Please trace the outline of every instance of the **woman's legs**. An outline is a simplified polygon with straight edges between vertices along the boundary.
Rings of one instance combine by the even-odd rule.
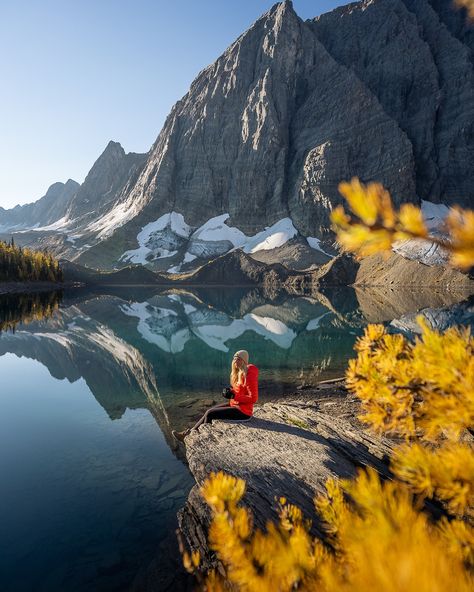
[[[173,436],[180,441],[183,442],[185,437],[189,434],[190,431],[199,427],[204,423],[209,423],[215,419],[240,420],[247,420],[251,417],[242,412],[239,408],[230,406],[229,403],[224,403],[212,407],[205,412],[203,416],[199,419],[193,427],[181,432],[172,431]]]
[[[192,429],[194,429],[198,427],[204,423],[209,423],[213,420],[219,419],[236,420],[243,420],[251,418],[236,407],[233,407],[229,405],[225,405],[223,406],[218,406],[208,409],[201,419],[195,424]]]
[[[198,427],[204,423],[207,423],[207,420],[209,413],[217,410],[226,408],[230,408],[230,406],[228,402],[220,404],[219,404],[212,407],[207,410],[204,414],[189,431]]]

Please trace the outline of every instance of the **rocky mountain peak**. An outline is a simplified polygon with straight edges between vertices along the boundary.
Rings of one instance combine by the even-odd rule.
[[[80,184],[74,180],[70,178],[66,181],[65,186],[66,187],[78,189],[80,186]]]
[[[76,197],[69,210],[68,215],[70,219],[75,219],[90,215],[94,215],[113,201],[122,188],[132,169],[144,161],[145,155],[132,153],[126,154],[120,142],[110,141],[89,172],[79,190]]]
[[[86,178],[102,172],[102,167],[112,166],[116,163],[123,159],[126,155],[124,150],[120,143],[110,140],[106,147],[97,160],[96,160]]]
[[[61,198],[65,200],[70,198],[79,188],[80,184],[75,181],[69,178],[66,183],[60,182],[53,183],[48,189],[44,197],[53,198]]]
[[[18,205],[13,208],[8,210],[0,209],[1,214],[0,219],[0,229],[4,232],[16,229],[21,230],[27,228],[31,228],[48,225],[63,217],[71,201],[76,194],[80,186],[76,181],[69,179],[66,183],[60,182],[53,183],[48,189],[43,197],[34,202],[22,205]]]

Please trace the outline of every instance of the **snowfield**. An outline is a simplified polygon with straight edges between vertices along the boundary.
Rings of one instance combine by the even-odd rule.
[[[177,250],[166,248],[172,244],[178,246],[181,241],[172,239],[176,237],[183,239],[188,238],[191,232],[191,228],[185,223],[184,218],[181,214],[174,212],[170,212],[143,227],[137,236],[137,240],[139,245],[137,249],[127,251],[121,256],[121,260],[127,262],[145,265],[150,262],[150,257],[154,259],[171,257],[177,254]],[[163,236],[166,230],[168,236]]]
[[[121,311],[128,316],[138,318],[137,330],[145,340],[170,353],[178,353],[182,351],[189,340],[194,337],[199,339],[211,348],[223,352],[229,352],[228,342],[239,337],[247,331],[253,332],[274,343],[282,349],[289,349],[297,335],[295,331],[279,320],[250,313],[244,315],[242,319],[234,319],[223,313],[218,313],[207,308],[199,309],[188,303],[183,303],[178,299],[173,299],[177,308],[169,308],[144,302],[120,306]],[[168,295],[169,306],[173,306],[171,297]]]
[[[180,261],[172,265],[167,271],[175,273],[179,272],[182,266],[191,262],[198,258],[206,259],[218,256],[238,248],[249,254],[264,250],[271,250],[282,246],[299,234],[290,218],[284,218],[252,236],[248,236],[236,227],[229,226],[226,222],[231,217],[228,213],[213,217],[196,229],[192,229],[185,221],[183,215],[175,212],[170,212],[163,215],[156,220],[144,226],[137,236],[138,248],[126,251],[121,256],[120,261],[145,265],[157,259],[174,257],[185,247],[185,251]],[[322,251],[319,247],[317,239],[311,239],[310,246]]]
[[[320,245],[321,240],[313,237],[306,237],[307,242],[309,246],[313,249],[318,251],[326,255],[331,258],[333,258],[333,255],[331,255],[322,249]]]

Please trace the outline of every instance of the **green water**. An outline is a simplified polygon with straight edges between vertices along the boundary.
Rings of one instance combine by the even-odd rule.
[[[45,591],[180,590],[185,586],[175,539],[176,513],[184,501],[193,482],[173,443],[171,429],[187,426],[213,400],[219,400],[222,387],[227,385],[230,360],[234,351],[245,347],[260,370],[260,401],[289,396],[299,387],[343,374],[356,337],[362,332],[368,317],[351,289],[322,297],[280,297],[270,300],[258,290],[233,290],[163,293],[150,290],[131,289],[106,295],[76,292],[66,293],[57,311],[57,299],[43,297],[32,304],[27,297],[0,299],[0,311],[9,318],[0,335],[0,588],[1,592]]]

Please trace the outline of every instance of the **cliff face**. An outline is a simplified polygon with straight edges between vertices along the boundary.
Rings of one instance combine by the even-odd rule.
[[[122,256],[117,245],[137,246],[134,238],[147,223],[171,212],[179,212],[194,230],[214,216],[229,213],[226,224],[250,234],[289,218],[300,235],[330,241],[329,213],[341,200],[337,187],[341,180],[357,176],[366,181],[378,180],[388,187],[396,202],[429,199],[436,202],[471,204],[474,150],[474,82],[471,29],[452,8],[449,0],[372,0],[344,7],[305,23],[295,14],[290,1],[277,4],[237,40],[215,63],[199,73],[186,96],[174,106],[136,183],[121,204],[121,228],[107,240],[93,249],[92,263],[109,256],[108,266]],[[169,264],[185,262],[182,251]],[[146,261],[154,266],[162,265],[152,256]]]
[[[252,254],[278,249],[292,239],[303,248],[308,265],[319,264],[333,239],[328,221],[331,210],[342,201],[337,189],[339,182],[357,175],[364,181],[379,180],[390,190],[396,203],[423,199],[450,204],[471,205],[474,176],[474,109],[473,30],[452,7],[450,0],[364,0],[305,22],[297,16],[288,0],[275,5],[235,41],[216,62],[200,72],[187,93],[173,108],[148,155],[126,155],[118,144],[111,142],[69,204],[67,225],[56,229],[55,252],[95,267],[113,268],[135,263],[173,272],[188,271],[236,247]],[[273,229],[260,242],[257,238],[266,227]]]
[[[94,164],[77,193],[68,210],[68,218],[76,221],[76,226],[81,219],[83,225],[86,220],[95,220],[107,211],[117,200],[133,176],[144,162],[146,155],[133,153],[126,154],[120,143],[111,141]]]
[[[472,189],[474,178],[474,73],[472,66],[472,51],[468,44],[470,38],[457,29],[460,17],[446,2],[438,1],[435,6],[423,0],[368,0],[337,9],[313,20],[310,26],[335,60],[352,70],[377,98],[385,111],[407,135],[412,146],[416,173],[416,187],[419,198],[451,204],[472,205],[473,198]]]
[[[375,95],[351,70],[337,63],[318,39],[311,27],[296,15],[289,1],[276,5],[246,32],[212,65],[199,74],[185,97],[175,105],[149,155],[146,166],[128,197],[128,208],[141,204],[140,222],[144,223],[171,211],[181,212],[189,225],[198,226],[214,215],[226,212],[230,214],[229,223],[250,234],[287,216],[292,219],[297,229],[306,235],[321,235],[328,231],[328,212],[341,199],[336,188],[340,180],[356,175],[366,179],[377,178],[390,188],[395,198],[415,199],[414,163],[411,143],[396,121],[387,114]]]

